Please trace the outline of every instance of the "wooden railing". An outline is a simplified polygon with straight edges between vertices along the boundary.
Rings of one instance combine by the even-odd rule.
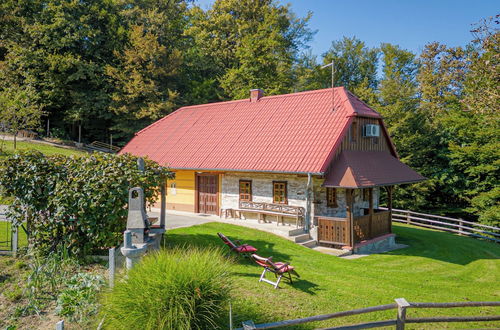
[[[119,152],[121,148],[116,146],[115,146],[105,143],[98,141],[94,141],[88,146],[90,147],[98,149],[103,151],[115,153]]]
[[[392,209],[392,221],[397,222],[446,231],[468,236],[485,239],[500,243],[500,228],[498,227],[490,226],[468,221],[441,216],[409,211],[410,210]],[[385,208],[379,208],[382,209],[388,210]]]
[[[408,318],[406,316],[407,310],[413,308],[446,308],[469,307],[484,307],[489,306],[496,307],[500,306],[500,301],[488,302],[463,302],[441,303],[424,303],[408,302],[403,298],[395,299],[396,303],[376,306],[334,313],[320,315],[297,319],[261,324],[256,324],[252,321],[243,322],[243,327],[236,330],[268,329],[295,326],[301,324],[320,321],[349,316],[388,310],[397,309],[397,318],[386,320],[369,322],[353,325],[325,328],[326,329],[360,329],[395,326],[397,330],[404,329],[406,324],[417,323],[475,322],[494,321],[500,320],[500,315],[483,316],[458,316],[436,317]]]
[[[381,211],[373,213],[371,224],[370,221],[370,214],[354,218],[354,243],[358,243],[364,240],[366,240],[381,236],[387,234],[391,232],[391,222],[389,218],[389,211]]]
[[[346,218],[325,217],[317,216],[318,230],[318,239],[319,243],[331,244],[336,245],[344,245],[351,246],[350,221]]]
[[[259,211],[275,212],[277,213],[288,214],[296,216],[304,216],[305,210],[303,207],[287,205],[288,204],[275,204],[259,202],[247,201],[239,201],[239,209],[245,209]]]

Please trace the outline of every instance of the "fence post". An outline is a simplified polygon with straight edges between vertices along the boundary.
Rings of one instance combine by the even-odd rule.
[[[407,216],[406,220],[407,224],[411,224],[410,213],[410,211],[407,211]]]
[[[12,231],[12,240],[11,245],[12,243],[12,253],[14,258],[18,257],[17,256],[18,248],[18,226],[14,225],[11,221]]]
[[[108,275],[109,287],[112,288],[114,287],[115,267],[115,260],[116,248],[114,247],[109,249],[109,258],[108,271]]]
[[[233,326],[232,309],[232,305],[230,300],[229,302],[229,329],[232,330],[233,330]]]
[[[462,227],[463,225],[463,219],[461,218],[457,219],[459,220],[459,235],[463,236],[464,235],[463,231],[464,232]]]
[[[395,299],[396,303],[398,306],[398,312],[397,319],[396,330],[404,330],[405,326],[406,314],[406,310],[410,305],[406,300],[405,298],[399,298]]]
[[[252,320],[248,320],[250,321],[246,321],[242,323],[243,327],[244,330],[252,330],[256,329],[255,324]]]
[[[56,324],[56,330],[64,330],[64,320],[62,320],[58,322]]]

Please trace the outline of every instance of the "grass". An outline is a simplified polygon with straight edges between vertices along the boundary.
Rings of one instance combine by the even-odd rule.
[[[232,266],[231,270],[237,286],[233,300],[234,324],[240,327],[242,321],[253,320],[257,323],[278,321],[377,305],[393,303],[395,298],[405,297],[408,301],[419,302],[491,301],[498,301],[500,294],[500,245],[436,231],[395,224],[394,229],[399,243],[408,244],[408,248],[362,258],[349,260],[323,254],[303,247],[271,234],[238,226],[218,223],[210,223],[192,227],[170,230],[166,237],[166,245],[172,247],[188,244],[201,247],[221,246],[222,243],[215,233],[222,232],[233,239],[239,239],[258,248],[258,255],[273,256],[275,261],[287,261],[293,265],[301,276],[300,281],[291,285],[282,280],[282,289],[276,290],[267,284],[258,282],[261,268],[245,259]],[[459,315],[500,315],[500,308],[486,308],[409,310],[408,317]],[[395,318],[396,311],[392,310],[303,325],[300,329],[306,329]],[[464,327],[500,327],[500,322],[482,322],[478,323],[441,323],[439,327],[459,328]],[[423,324],[413,328],[435,328],[437,324]]]
[[[0,148],[3,142],[3,153],[0,153],[0,157],[2,154],[5,155],[12,154],[17,151],[26,150],[36,150],[42,152],[43,154],[50,155],[60,154],[69,156],[70,155],[83,155],[87,153],[76,149],[59,147],[51,145],[40,143],[25,141],[17,141],[17,149],[14,149],[13,141],[5,140],[4,142],[0,141]]]
[[[4,221],[0,221],[0,250],[8,248],[7,247],[5,242],[10,239],[11,227],[9,223]],[[21,247],[27,246],[27,239],[25,231],[21,228],[19,228],[19,235],[18,246]]]

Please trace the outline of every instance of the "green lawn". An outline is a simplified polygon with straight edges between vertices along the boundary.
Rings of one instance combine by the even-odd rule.
[[[498,301],[500,294],[500,245],[436,231],[423,229],[399,224],[393,226],[399,242],[411,247],[383,254],[349,260],[323,254],[303,247],[269,233],[232,225],[217,223],[209,223],[193,227],[170,230],[166,237],[166,246],[193,245],[202,247],[223,245],[216,233],[222,232],[233,239],[239,239],[258,248],[258,255],[273,256],[275,261],[287,261],[294,265],[302,278],[291,286],[282,280],[282,289],[276,290],[266,283],[257,283],[262,269],[248,260],[242,260],[231,266],[236,286],[233,306],[235,325],[241,326],[241,321],[252,319],[257,323],[304,317],[377,305],[394,303],[394,298],[404,297],[409,301],[420,302]],[[409,310],[408,317],[458,315],[500,315],[500,308],[461,308],[463,309]],[[396,310],[349,317],[306,325],[300,328],[312,328],[395,318]],[[460,323],[439,324],[439,328],[478,327],[500,327],[500,322]],[[412,328],[435,328],[438,324],[417,325]]]
[[[0,250],[5,248],[6,241],[11,239],[10,238],[10,232],[11,228],[8,224],[8,223],[4,221],[0,221]],[[19,231],[19,247],[27,246],[27,241],[26,234],[22,228],[20,228]]]
[[[42,152],[43,154],[50,155],[58,154],[67,155],[82,155],[86,153],[76,149],[58,147],[46,144],[24,141],[17,141],[17,150],[36,150]],[[13,141],[0,141],[0,147],[3,142],[3,154],[11,154],[15,152],[13,145]],[[2,154],[0,152],[0,157]]]

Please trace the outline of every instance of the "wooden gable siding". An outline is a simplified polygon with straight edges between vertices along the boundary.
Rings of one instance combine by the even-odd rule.
[[[353,122],[346,133],[339,147],[336,151],[333,159],[336,159],[339,154],[344,150],[367,151],[384,151],[391,152],[391,148],[389,145],[388,137],[386,135],[383,129],[382,124],[379,119],[371,118],[355,118]],[[377,142],[376,144],[373,137],[363,137],[362,132],[363,126],[367,124],[373,124],[380,125],[380,135]],[[357,127],[354,141],[352,138],[354,133],[353,128],[353,124],[358,126]]]
[[[375,118],[358,117],[354,119],[342,140],[341,144],[336,150],[331,162],[328,164],[327,172],[330,171],[331,167],[342,151],[385,151],[393,154],[390,144],[390,138],[385,131],[382,120]],[[373,124],[380,125],[380,135],[376,144],[373,137],[363,137],[362,132],[363,126],[367,124]],[[356,123],[357,127],[357,133],[354,141],[352,140],[353,130],[353,123]]]

